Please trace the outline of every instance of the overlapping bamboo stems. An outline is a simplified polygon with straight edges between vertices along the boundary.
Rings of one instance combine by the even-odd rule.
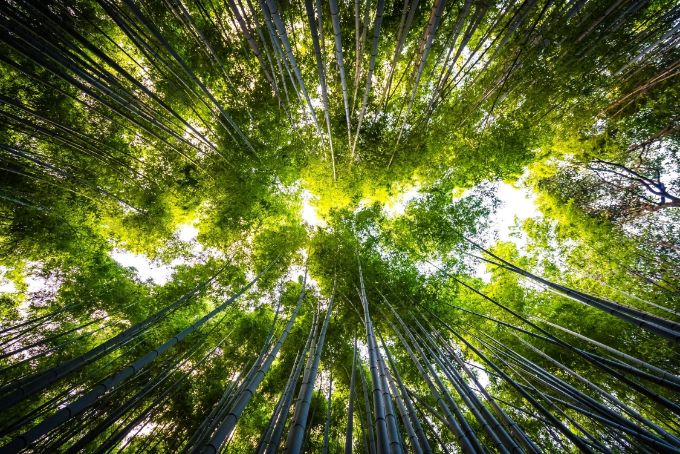
[[[399,131],[394,149],[387,166],[389,169],[394,158],[397,148],[399,144],[414,102],[415,98],[427,61],[435,34],[439,25],[444,8],[446,4],[446,0],[435,0],[431,12],[423,37],[421,39],[418,55],[415,60],[418,61],[418,67],[413,78],[413,87],[410,94],[407,105]]]
[[[438,395],[444,398],[438,402],[441,408],[447,416],[448,425],[456,434],[455,426],[452,422],[451,413],[452,411],[459,423],[463,433],[468,439],[471,445],[478,451],[483,448],[478,438],[466,419],[459,405],[453,398],[432,364],[431,359],[416,338],[409,326],[405,323],[401,317],[387,301],[386,302],[392,311],[394,316],[402,327],[403,331],[410,340],[413,347],[418,353],[429,371],[431,379],[427,377],[427,381],[439,389]]]
[[[603,280],[601,275],[587,273],[583,272],[577,272],[581,278],[595,282],[599,285],[626,297],[664,312],[666,312],[676,317],[680,317],[680,313],[668,307],[648,300],[632,293],[609,284]]]
[[[491,355],[512,374],[514,375],[522,387],[538,399],[544,402],[548,407],[553,409],[557,415],[577,433],[581,435],[581,439],[590,447],[602,452],[609,453],[609,449],[601,443],[601,439],[597,437],[576,420],[574,416],[567,413],[547,392],[532,384],[531,380],[538,381],[540,385],[555,390],[556,388],[546,381],[532,376],[527,377],[525,371],[520,370],[511,363],[505,355],[499,355],[499,350],[488,346],[488,344],[483,344],[492,351]]]
[[[524,363],[498,348],[488,344],[483,344],[492,351],[497,360],[518,377],[519,380],[526,383],[523,387],[533,395],[538,397],[550,406],[581,433],[585,435],[588,439],[587,443],[599,450],[603,452],[610,452],[609,448],[601,444],[601,439],[587,430],[573,417],[566,413],[564,409],[558,405],[555,396],[547,393],[529,382],[530,379],[536,382],[542,386],[567,397],[573,400],[579,401],[579,395],[570,394],[569,388],[561,387],[556,381],[536,373],[528,366]],[[597,422],[596,414],[592,413],[592,408],[582,413]],[[658,439],[651,437],[652,444],[661,442]],[[511,364],[513,361],[521,370]],[[648,438],[644,435],[638,439]],[[667,444],[661,443],[661,446],[668,446]]]
[[[282,103],[276,80],[268,70],[262,55],[262,52],[249,27],[245,20],[244,16],[234,0],[229,0],[228,3],[247,42],[260,64],[260,67],[265,77],[270,84],[279,103]],[[256,21],[256,27],[258,27],[258,33],[262,40],[261,32]],[[273,64],[268,54],[267,55],[270,66]]]
[[[428,323],[428,326],[432,328],[432,332],[439,340],[439,345],[443,347],[444,352],[448,352],[448,358],[453,358],[458,365],[466,374],[475,386],[475,388],[469,385],[470,389],[474,389],[483,396],[490,405],[496,414],[509,429],[517,440],[523,445],[524,449],[528,452],[537,453],[542,451],[517,423],[496,403],[494,398],[489,394],[479,381],[477,377],[469,368],[466,363],[452,347],[445,340],[442,335],[438,332]],[[425,323],[428,320],[424,319]]]
[[[441,431],[438,430],[427,415],[423,409],[424,408],[433,416],[442,423],[444,427],[448,427],[448,423],[445,417],[440,414],[421,397],[416,394],[413,390],[407,388],[407,392],[413,399],[419,403],[419,404],[416,408],[418,412],[422,415],[422,419],[427,427],[430,431],[432,437],[437,443],[443,452],[447,454],[451,454],[447,447],[446,443],[442,440],[440,435]]]
[[[539,411],[540,414],[580,449],[589,452],[591,447],[582,439],[571,431],[543,405],[533,396],[515,381],[494,362],[489,359],[486,355],[468,341],[453,328],[434,314],[430,314],[445,328],[450,332],[469,349],[490,367],[496,373],[516,390]]]
[[[452,277],[459,283],[526,323],[533,328],[545,335],[543,336],[539,335],[507,323],[467,310],[466,311],[493,321],[523,333],[559,346],[577,354],[593,363],[618,379],[631,386],[646,396],[667,406],[672,409],[674,407],[673,403],[667,400],[623,376],[609,367],[606,362],[606,359],[574,347],[556,337],[509,308],[475,289],[456,278]],[[640,373],[639,371],[629,367],[625,369],[630,372],[634,372],[639,376],[649,379],[649,374]],[[660,381],[667,386],[674,384],[666,381]],[[657,383],[661,380],[653,380]],[[623,409],[627,412],[631,409]],[[639,415],[634,417],[638,419]],[[631,415],[635,415],[634,411]]]
[[[656,316],[635,308],[607,300],[558,284],[536,275],[513,264],[503,259],[471,241],[471,244],[497,261],[483,259],[484,261],[514,272],[530,279],[569,298],[611,314],[623,320],[674,341],[680,341],[680,324],[676,322]]]
[[[265,430],[262,434],[256,450],[257,453],[264,453],[272,437],[278,421],[282,416],[283,409],[285,405],[286,400],[293,392],[289,390],[295,387],[297,380],[302,369],[303,359],[302,352],[306,349],[303,347],[297,354],[292,366],[291,371],[285,385],[281,395],[274,408],[274,410]],[[291,405],[288,402],[288,407]]]
[[[445,361],[437,351],[441,351],[441,348],[434,340],[420,323],[418,319],[414,318],[414,322],[420,330],[419,337],[424,341],[420,343],[426,350],[430,356],[443,372],[471,412],[479,422],[482,427],[498,450],[502,453],[519,452],[524,452],[513,439],[506,430],[481,402],[455,368],[449,363]]]
[[[140,160],[125,150],[114,150],[104,143],[40,114],[33,109],[29,109],[19,102],[0,95],[0,102],[21,112],[21,117],[5,110],[0,111],[0,115],[4,116],[8,126],[18,131],[40,137],[47,142],[60,145],[73,151],[91,156],[100,162],[121,168],[130,174],[123,177],[135,187],[142,187],[141,180],[154,185],[152,181],[122,158],[126,158],[141,165]],[[124,157],[117,157],[117,153]],[[31,118],[25,118],[28,114]]]
[[[610,359],[576,347],[556,337],[549,332],[536,325],[525,317],[519,314],[485,294],[471,287],[454,277],[461,284],[529,325],[544,334],[537,334],[512,324],[445,302],[447,306],[469,313],[541,340],[558,346],[578,355],[617,378],[618,380],[622,376],[608,366],[612,366],[643,379],[651,381],[673,390],[678,390],[677,377],[671,373],[635,358],[636,363],[649,368],[658,375],[653,375],[622,362]],[[602,347],[607,347],[599,343],[597,344]]]
[[[554,365],[563,370],[569,375],[575,378],[589,389],[595,392],[612,404],[620,408],[626,413],[643,424],[645,424],[655,429],[665,438],[680,444],[680,439],[668,433],[664,430],[644,417],[638,412],[611,394],[584,377],[553,358],[547,355],[524,340],[514,335],[518,340],[532,351]],[[616,419],[622,419],[619,415]],[[675,414],[678,414],[677,409]]]
[[[297,80],[298,86],[306,101],[310,116],[313,122],[317,132],[322,139],[323,134],[317,119],[309,94],[307,90],[299,67],[291,46],[287,33],[278,8],[274,0],[260,0],[268,7],[269,14],[265,16],[265,20],[272,21],[275,35],[284,48],[291,68]]]
[[[216,428],[226,416],[226,412],[230,409],[237,397],[241,395],[251,382],[264,361],[267,353],[270,349],[279,312],[278,308],[271,326],[271,328],[258,354],[250,366],[245,368],[246,373],[240,373],[236,379],[230,381],[222,395],[214,405],[209,413],[194,432],[189,440],[183,448],[183,452],[188,452],[189,450],[198,451],[201,445],[208,442],[210,437],[215,432]]]
[[[388,375],[392,381],[396,381],[396,387],[392,386],[395,397],[400,391],[400,396],[406,407],[406,412],[408,416],[409,423],[415,432],[417,439],[417,443],[412,440],[413,449],[418,450],[424,453],[431,453],[432,451],[420,421],[417,415],[417,412],[410,395],[407,390],[402,380],[395,362],[392,358],[389,348],[385,344],[381,338],[381,342],[390,366],[392,373]]]
[[[552,0],[545,3],[538,16],[532,23],[527,34],[523,41],[519,44],[519,48],[514,58],[508,68],[502,72],[501,77],[488,87],[484,94],[475,105],[480,106],[495,92],[497,92],[493,102],[485,114],[484,120],[481,127],[485,127],[489,119],[492,118],[495,109],[502,96],[506,96],[510,93],[511,88],[503,92],[503,90],[513,71],[519,65],[520,59],[525,50],[529,48],[528,44],[530,39],[533,34],[535,29],[552,3]]]
[[[400,57],[414,17],[418,6],[419,0],[404,0],[399,27],[397,34],[397,43],[395,47],[395,52],[392,59],[383,96],[383,110],[385,110],[388,104],[392,94],[391,88],[395,70]],[[395,92],[398,87],[399,82],[395,87]],[[403,77],[405,73],[404,71],[401,77]]]
[[[374,417],[377,437],[376,442],[377,454],[389,453],[392,444],[391,434],[388,430],[388,424],[386,412],[386,405],[384,399],[383,381],[381,377],[377,346],[369,309],[365,288],[362,269],[360,259],[357,257],[360,287],[358,290],[358,295],[363,307],[363,315],[367,338],[369,362],[369,369],[371,373],[372,392]],[[399,446],[398,441],[396,446]]]
[[[308,353],[313,354],[313,347],[317,331],[318,317],[318,312],[314,311],[313,319],[307,339],[290,376],[271,419],[267,430],[270,434],[269,438],[262,437],[258,448],[258,452],[274,453],[278,452],[278,449],[288,415],[290,407],[293,401],[298,380],[302,371]]]
[[[172,13],[179,21],[183,25],[182,30],[189,33],[195,41],[198,48],[213,64],[221,73],[229,90],[235,95],[235,99],[238,100],[237,92],[234,87],[234,83],[226,70],[226,66],[218,54],[210,43],[206,38],[204,34],[196,24],[191,14],[182,1],[168,0],[164,0],[164,2]],[[232,10],[235,16],[241,14],[236,10]]]
[[[189,301],[196,295],[209,286],[224,269],[220,269],[217,273],[188,292],[177,300],[149,317],[85,353],[36,374],[23,378],[4,386],[0,390],[3,394],[0,400],[0,404],[4,408],[8,408],[41,391],[68,374],[80,369],[101,357],[114,351],[133,340],[156,323],[166,317]],[[239,297],[255,283],[255,279],[229,299],[230,302]]]
[[[243,411],[255,393],[285,341],[295,321],[305,296],[307,271],[303,279],[302,289],[295,308],[276,344],[271,349],[265,358],[258,366],[253,376],[246,379],[246,385],[233,400],[226,415],[221,421],[208,443],[199,450],[202,452],[219,452],[225,441],[230,436],[236,425]],[[266,341],[266,346],[270,343]]]
[[[388,380],[388,371],[385,365],[384,358],[378,346],[375,330],[371,319],[371,325],[373,345],[376,356],[380,382],[380,388],[382,392],[383,404],[385,408],[385,419],[387,427],[391,452],[403,452],[404,448],[402,441],[394,408]],[[363,279],[363,273],[361,272],[360,277],[361,287],[366,307],[368,307],[368,302]],[[366,311],[364,318],[369,314]]]
[[[348,145],[351,143],[351,127],[349,103],[348,98],[348,91],[342,46],[342,40],[339,15],[340,14],[337,0],[329,0],[330,10],[332,22],[335,47],[335,56],[338,67],[342,90],[343,103],[347,125]]]
[[[317,8],[318,18],[318,30],[315,16],[314,5],[311,0],[305,0],[305,5],[307,16],[312,38],[312,42],[316,60],[320,87],[321,87],[322,101],[327,130],[331,158],[333,178],[335,180],[337,179],[335,163],[335,156],[334,152],[329,111],[329,106],[325,64],[322,53],[323,39],[323,19],[321,5]]]
[[[515,353],[513,359],[520,362],[524,366],[538,374],[550,383],[567,392],[572,396],[584,401],[586,405],[591,407],[622,425],[627,427],[631,431],[644,434],[647,437],[668,446],[667,442],[660,442],[656,435],[624,418],[607,407],[541,368]],[[641,417],[638,413],[624,405],[623,409],[630,415],[641,423],[653,429],[669,442],[673,442],[675,438],[657,425]],[[482,359],[487,358],[482,353],[461,336],[447,324],[435,316],[443,326],[444,326],[476,353]],[[542,406],[536,402],[532,395],[523,388],[510,379],[509,383],[511,384],[541,412],[543,413]],[[507,380],[502,371],[492,362],[487,362],[502,378]],[[494,351],[501,349],[510,350],[509,347],[498,344]],[[488,346],[488,342],[483,341],[476,336],[472,336],[476,339]],[[508,365],[505,361],[499,358],[502,363]],[[552,421],[553,420],[544,413],[547,418]],[[564,433],[558,425],[558,429]],[[570,435],[566,434],[571,439]]]
[[[33,36],[36,32],[28,26],[23,27],[27,34],[45,45],[39,49],[29,40],[18,41],[6,34],[5,40],[21,54],[45,68],[71,85],[87,93],[90,97],[138,126],[141,130],[166,143],[173,150],[196,165],[199,169],[203,167],[145,124],[153,125],[185,145],[194,148],[196,147],[166,124],[168,119],[157,119],[159,113],[168,112],[174,118],[180,120],[196,138],[217,152],[216,148],[175,112],[145,86],[123,69],[95,46],[61,21],[54,19],[49,15],[37,10],[47,22],[53,25],[50,30],[61,33],[53,42],[46,41],[44,36]],[[120,84],[118,80],[101,65],[95,63],[89,55],[68,40],[67,34],[72,36],[120,74],[129,82],[148,96],[160,107],[160,111],[144,104]],[[130,35],[131,40],[143,51],[148,44],[135,35]],[[156,65],[159,57],[150,56],[149,61]],[[118,19],[113,10],[108,10],[114,20]],[[23,23],[15,21],[15,25]],[[73,73],[74,77],[68,74]]]
[[[373,413],[371,409],[369,391],[363,365],[360,365],[359,369],[361,378],[363,395],[364,399],[365,416],[364,420],[366,424],[367,432],[367,438],[368,450],[370,454],[376,454],[377,452]]]
[[[608,352],[624,359],[641,367],[648,369],[659,377],[663,378],[665,380],[680,385],[680,376],[677,375],[660,368],[640,359],[627,354],[607,345],[587,337],[561,326],[539,318],[537,316],[536,320],[570,335],[574,337],[585,341]]]
[[[453,58],[441,82],[438,87],[433,105],[437,106],[437,100],[444,100],[470,72],[484,56],[489,49],[493,47],[497,40],[520,9],[516,9],[514,14],[505,24],[492,40],[489,41],[491,35],[503,21],[512,9],[512,2],[507,2],[492,24],[488,26],[486,30],[476,45],[465,60],[460,66],[456,66],[458,58]],[[485,9],[480,9],[483,13],[478,17],[478,21],[469,26],[470,34],[470,38],[480,23],[485,13]],[[462,52],[463,43],[460,44],[458,53]],[[479,55],[477,55],[480,50],[485,44],[486,46]],[[456,72],[451,78],[451,72],[457,68]],[[521,8],[525,2],[524,2],[517,8]],[[433,107],[428,111],[430,112],[435,108]]]
[[[378,46],[382,23],[385,4],[385,0],[378,0],[375,19],[373,27],[373,38],[369,63],[361,106],[357,121],[357,127],[351,151],[351,157],[354,158],[356,150],[356,147],[364,118],[367,109],[368,97],[371,91],[373,74],[375,67]]]
[[[435,84],[435,89],[431,98],[426,112],[430,113],[436,100],[440,93],[441,87],[448,79],[453,69],[453,63],[457,62],[459,57],[475,29],[476,29],[484,15],[485,7],[479,6],[475,8],[475,15],[466,28],[461,39],[461,45],[455,46],[463,24],[469,13],[471,5],[471,0],[466,0],[454,26],[453,31],[447,42],[445,49],[448,49],[441,65],[442,69]],[[451,57],[455,48],[457,50],[452,60]]]
[[[211,102],[220,114],[220,117],[224,119],[250,151],[251,153],[256,154],[252,145],[248,139],[226,111],[224,107],[215,97],[205,84],[195,75],[191,69],[161,34],[157,27],[148,20],[131,0],[123,0],[132,13],[147,29],[162,45],[178,64],[183,71],[189,78]]]
[[[296,79],[293,74],[290,64],[282,49],[282,44],[275,29],[268,6],[265,0],[259,0],[259,4],[264,18],[264,22],[267,29],[272,48],[274,51],[274,57],[280,74],[282,87],[283,87],[287,105],[290,106],[291,102],[287,86],[285,74],[287,75],[295,94],[302,103],[306,103],[297,87]],[[256,13],[250,0],[246,0],[252,15],[256,18]],[[296,124],[293,120],[289,112],[289,119],[293,128],[296,128]]]
[[[437,382],[438,377],[431,365],[425,360],[425,367],[414,351],[414,348],[421,357],[425,358],[422,351],[413,338],[407,326],[392,306],[386,301],[395,319],[401,327],[401,329],[397,327],[394,323],[388,322],[392,330],[397,336],[428,387],[433,398],[436,400],[437,404],[444,414],[444,419],[446,427],[454,433],[458,439],[463,450],[470,453],[481,452],[482,448],[477,438],[460,411],[456,403],[442,390],[443,385],[441,381]],[[455,418],[449,406],[453,403],[453,412],[457,414]],[[411,344],[406,340],[405,335],[410,339]],[[446,401],[442,396],[442,392],[447,397]]]
[[[132,17],[125,13],[122,8],[106,0],[100,0],[100,4],[119,27],[154,67],[158,69],[160,74],[164,75],[170,80],[175,80],[178,86],[191,98],[195,99],[212,112],[217,108],[220,112],[217,116],[218,121],[229,135],[238,143],[230,130],[236,126],[231,119],[222,115],[224,111],[212,96],[208,94],[209,103],[205,98],[207,88],[201,86],[200,81],[185,70],[177,71],[172,63],[172,59],[182,67],[183,62],[172,48],[164,41],[160,35],[147,27],[148,32],[133,21]],[[201,141],[216,153],[224,158],[214,145],[198,132],[195,127],[179,116],[175,111],[171,109],[143,84],[123,72],[122,75],[139,89],[156,101],[163,109],[168,111],[175,118],[181,121],[196,138]],[[161,44],[161,48],[165,49],[171,57],[170,61],[150,45],[155,37]],[[199,115],[198,116],[208,130],[212,129],[210,125]],[[188,81],[182,75],[189,77]],[[146,25],[143,19],[141,24]],[[228,121],[226,125],[223,121]]]
[[[388,388],[397,405],[401,420],[407,433],[412,451],[418,454],[425,452],[421,446],[421,441],[411,421],[412,418],[416,417],[414,412],[406,405],[405,400],[400,393],[401,392],[383,358],[381,360],[381,366],[387,381]],[[379,335],[384,353],[389,356],[387,347],[382,336]],[[423,431],[418,420],[414,421],[418,426],[420,431]],[[391,368],[395,367],[390,358]],[[426,447],[429,449],[429,445]]]
[[[237,377],[229,382],[221,396],[213,406],[211,410],[194,432],[182,449],[183,453],[197,450],[199,445],[208,440],[215,428],[220,422],[225,413],[238,395],[243,391],[251,379],[257,371],[270,345],[270,339],[267,339],[256,358],[242,369],[246,373],[239,373]]]
[[[192,356],[206,344],[209,333],[206,333],[206,338],[200,345],[184,356],[183,360],[169,366],[161,377],[151,382],[130,399],[118,408],[103,421],[77,441],[67,452],[74,453],[84,448],[108,428],[123,414],[140,405],[147,396],[157,388],[165,383],[176,371],[181,369],[191,361]],[[175,390],[195,371],[219,349],[230,337],[233,330],[227,334],[214,346],[197,361],[191,364],[191,368],[186,372],[182,372],[179,378],[168,386],[138,415],[132,421],[109,437],[104,444],[100,445],[98,449],[104,449],[108,446],[112,447],[128,434],[133,428],[138,426],[144,419],[148,419],[171,394]],[[225,316],[213,326],[210,332],[215,331],[220,325]]]
[[[285,452],[297,453],[301,450],[311,402],[313,392],[321,356],[329,323],[335,297],[335,280],[334,285],[333,292],[329,301],[325,316],[318,339],[314,346],[313,354],[308,357],[307,363],[302,384],[295,409],[293,420],[286,443]]]
[[[34,163],[42,170],[45,175],[56,174],[68,180],[76,185],[91,188],[94,192],[104,196],[109,197],[136,212],[141,213],[142,211],[127,200],[123,199],[94,183],[86,179],[81,178],[66,170],[46,162],[44,157],[34,152],[24,149],[0,144],[0,149],[15,158],[19,158]],[[80,192],[79,195],[85,195]]]
[[[374,339],[375,347],[378,354],[378,364],[380,371],[381,386],[383,391],[383,397],[386,409],[386,419],[390,441],[390,452],[404,452],[404,446],[401,437],[392,399],[391,389],[388,382],[388,372],[382,355],[377,345],[377,340]],[[394,397],[398,400],[398,395]]]
[[[215,112],[215,107],[210,104],[200,92],[201,90],[183,76],[184,71],[177,70],[171,59],[161,53],[152,45],[154,38],[135,22],[133,18],[117,5],[104,0],[99,0],[100,5],[137,48],[151,65],[167,80],[173,81],[178,88],[185,93],[190,100],[195,101],[204,106],[211,114],[215,114],[219,123],[235,143],[239,143],[229,127],[224,121],[220,114]],[[189,124],[188,129],[198,140],[205,142],[207,146],[215,151],[215,147],[204,135],[199,133],[194,126]],[[214,130],[211,124],[191,106],[192,111],[208,131]],[[138,61],[133,59],[134,63],[143,68]],[[224,158],[226,163],[226,159],[218,151],[218,155]],[[178,116],[172,113],[173,118]],[[181,117],[180,121],[185,122]]]
[[[268,270],[272,263],[234,295],[182,331],[153,350],[140,357],[128,366],[94,386],[91,390],[45,419],[38,424],[6,444],[2,449],[21,449],[29,446],[50,431],[63,424],[96,403],[103,395],[111,391],[141,370],[153,362],[166,351],[203,326],[216,315],[221,312],[258,281],[261,275]]]
[[[364,9],[363,19],[360,21],[361,0],[355,0],[354,4],[355,20],[355,60],[353,92],[351,112],[354,113],[356,108],[359,87],[363,70],[363,63],[364,47],[368,29],[370,10],[370,1],[366,1]]]

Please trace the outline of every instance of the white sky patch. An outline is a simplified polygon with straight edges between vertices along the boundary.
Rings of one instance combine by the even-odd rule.
[[[199,232],[197,228],[192,224],[181,224],[177,227],[176,234],[179,239],[184,242],[193,242],[197,237]]]
[[[409,203],[420,195],[419,186],[415,185],[406,189],[394,197],[387,201],[383,208],[388,217],[400,216],[404,214],[406,207]]]
[[[470,367],[468,368],[474,373],[476,373],[477,379],[482,387],[486,389],[490,381],[489,375],[483,369],[483,365],[471,359],[468,359],[467,362],[477,367],[476,368]]]
[[[318,281],[313,278],[308,271],[306,282],[306,288],[316,295],[321,300],[321,309],[326,309],[328,301],[325,300],[322,294]],[[305,272],[305,265],[291,265],[287,272],[287,277],[289,280],[296,281],[303,279]],[[299,251],[306,262],[308,252],[304,249]]]
[[[18,290],[14,282],[6,277],[5,276],[9,269],[3,266],[0,266],[0,293],[17,293]]]
[[[326,227],[327,223],[320,217],[318,215],[316,208],[312,205],[312,201],[318,200],[318,196],[316,196],[309,191],[305,189],[301,191],[302,203],[303,201],[302,208],[300,214],[304,222],[310,226]]]
[[[360,339],[357,339],[357,355],[361,362],[367,363],[369,359],[368,345]]]
[[[174,272],[174,266],[171,264],[162,264],[156,263],[143,254],[137,254],[121,249],[117,248],[110,252],[111,257],[123,267],[130,267],[135,269],[136,273],[140,280],[145,281],[151,280],[154,284],[163,285],[169,281]]]
[[[541,217],[542,215],[535,204],[536,196],[532,191],[525,187],[516,187],[501,181],[495,191],[500,203],[499,207],[490,219],[490,227],[498,241],[511,242],[521,251],[526,247],[528,239],[522,230],[515,228],[527,219]],[[486,270],[487,265],[481,261],[473,259],[476,275],[486,282],[490,282],[491,274]]]
[[[542,216],[535,204],[535,195],[527,189],[523,188],[516,188],[506,183],[501,183],[498,188],[497,192],[501,205],[492,219],[492,227],[498,234],[499,241],[513,241],[521,250],[526,244],[526,238],[519,238],[511,235],[513,228],[518,222],[520,223],[527,219]]]
[[[40,274],[40,270],[43,265],[39,262],[26,262],[26,270],[31,272],[23,278],[23,282],[26,286],[25,296],[16,308],[22,320],[29,316],[31,307],[44,307],[48,305],[55,299],[63,281],[59,274],[51,273],[46,277]],[[0,265],[0,293],[12,294],[16,295],[20,293],[17,283],[5,276],[9,268]]]
[[[149,421],[150,422],[143,423],[142,427],[136,426],[129,431],[127,435],[123,438],[121,446],[125,446],[132,439],[137,436],[143,436],[150,435],[157,428],[157,424],[153,422]]]
[[[193,265],[204,261],[209,257],[224,258],[222,252],[212,248],[205,249],[197,239],[199,231],[195,226],[196,220],[190,223],[178,225],[174,235],[181,241],[191,245],[191,256],[187,258],[177,258],[166,264],[156,260],[152,260],[144,254],[136,254],[121,248],[116,248],[112,250],[110,254],[112,258],[122,266],[134,268],[139,279],[143,281],[151,281],[157,285],[165,285],[172,277],[177,266],[184,265]]]
[[[437,272],[441,269],[445,268],[442,259],[435,259],[433,260],[423,261],[417,262],[415,266],[421,274],[428,276],[433,274]]]
[[[35,293],[41,290],[46,288],[48,284],[48,279],[38,275],[28,275],[24,280],[27,285],[27,293]]]

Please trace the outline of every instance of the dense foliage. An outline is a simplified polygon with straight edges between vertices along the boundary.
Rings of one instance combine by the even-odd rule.
[[[389,452],[680,452],[680,4],[673,0],[431,0],[286,1],[282,0],[0,0],[0,443],[2,452]]]

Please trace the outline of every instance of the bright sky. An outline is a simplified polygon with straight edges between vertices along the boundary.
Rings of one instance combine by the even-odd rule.
[[[176,267],[182,264],[191,263],[191,260],[181,259],[175,259],[168,264],[164,264],[157,261],[153,261],[143,254],[136,254],[122,249],[116,248],[110,254],[112,258],[122,266],[134,268],[139,279],[143,281],[151,280],[154,284],[163,285],[170,280]],[[192,252],[195,257],[204,251],[203,247],[197,240],[198,230],[193,224],[179,224],[175,234],[180,241],[192,244]]]
[[[301,191],[301,195],[303,203],[303,205],[300,213],[302,218],[305,223],[311,226],[326,227],[327,223],[320,217],[319,217],[316,209],[311,202],[319,198],[306,189]]]
[[[500,241],[514,241],[521,249],[526,243],[525,239],[510,236],[517,221],[522,222],[527,219],[537,217],[541,215],[535,204],[535,194],[525,188],[518,188],[503,182],[497,185],[496,194],[500,201],[500,205],[495,214],[491,219],[491,229],[496,232]],[[412,186],[388,201],[383,208],[387,215],[391,217],[402,215],[408,203],[416,198],[420,194],[418,186]]]
[[[542,216],[535,204],[535,195],[527,189],[523,188],[518,189],[506,183],[501,183],[498,188],[496,193],[500,200],[501,204],[496,214],[492,219],[492,226],[494,230],[498,232],[498,238],[502,241],[514,241],[519,247],[523,247],[527,244],[525,238],[518,239],[510,236],[513,227],[517,221],[522,222],[527,219]]]
[[[401,192],[401,193],[393,197],[385,204],[383,209],[388,217],[400,216],[404,214],[407,205],[420,194],[418,185],[414,185]]]
[[[55,277],[45,278],[39,275],[30,274],[24,278],[24,281],[27,286],[27,293],[35,293],[39,291],[43,291],[49,289],[55,293],[61,283]],[[6,273],[10,270],[6,267],[0,265],[0,293],[14,293],[18,292],[15,282],[6,277]],[[40,263],[28,263],[26,267],[38,267]]]
[[[526,235],[519,229],[520,235],[516,236],[510,235],[517,229],[513,228],[527,219],[542,216],[535,204],[535,194],[531,191],[525,188],[517,188],[504,182],[499,184],[496,190],[496,194],[499,199],[500,203],[495,215],[491,217],[490,229],[496,233],[498,241],[513,242],[519,250],[523,250],[526,245],[527,241]],[[478,262],[476,268],[476,272],[479,277],[488,282],[491,276],[486,270],[486,264],[482,262]]]
[[[138,278],[143,281],[151,280],[154,284],[163,285],[169,281],[174,271],[174,266],[158,263],[151,260],[145,255],[141,254],[137,254],[121,249],[116,248],[110,254],[112,258],[122,266],[134,268]]]
[[[9,271],[7,267],[0,266],[0,293],[13,293],[17,292],[17,289],[15,283],[7,278],[5,274]]]
[[[501,202],[496,214],[491,220],[491,227],[500,241],[513,241],[521,250],[526,244],[526,239],[523,235],[511,236],[517,220],[520,224],[524,219],[541,216],[534,202],[536,196],[525,188],[516,188],[506,183],[499,183],[496,193]],[[181,264],[192,263],[191,259],[176,259],[168,264],[150,260],[146,255],[133,253],[116,247],[111,253],[111,257],[122,266],[134,268],[139,279],[143,281],[151,280],[154,284],[163,285],[171,279],[175,268]],[[420,195],[418,186],[411,186],[390,199],[384,206],[384,210],[389,217],[402,215],[408,203]],[[318,214],[313,204],[318,197],[307,190],[301,190],[302,201],[301,216],[306,224],[323,228],[328,225]],[[198,230],[193,223],[179,225],[175,233],[180,241],[192,244],[192,252],[195,258],[206,252],[197,240]],[[16,284],[5,277],[7,270],[0,267],[0,293],[17,293]],[[46,284],[45,279],[38,276],[29,275],[25,279],[29,293],[43,289]],[[491,276],[485,271],[485,265],[479,264],[477,274],[485,280]],[[427,264],[422,264],[422,272],[432,272],[432,267]]]

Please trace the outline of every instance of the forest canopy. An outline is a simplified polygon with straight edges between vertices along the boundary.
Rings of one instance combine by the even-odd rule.
[[[152,0],[0,0],[0,452],[397,453],[680,452],[680,4],[675,0]]]

